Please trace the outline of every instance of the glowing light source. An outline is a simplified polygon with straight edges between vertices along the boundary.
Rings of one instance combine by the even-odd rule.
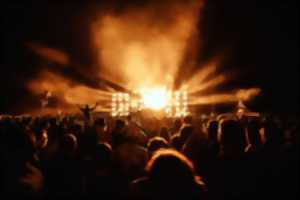
[[[144,107],[156,110],[159,110],[165,107],[167,104],[169,100],[169,96],[167,91],[165,89],[161,88],[156,88],[158,89],[142,89],[140,93],[143,101]]]
[[[157,111],[159,110],[163,110],[167,117],[183,117],[189,114],[188,103],[188,94],[186,90],[171,91],[163,88],[143,88],[138,91],[139,96],[138,99],[131,98],[129,94],[125,93],[115,93],[112,95],[111,114],[113,117],[122,116],[128,116],[130,112],[141,110],[146,108]]]
[[[122,116],[127,116],[129,115],[130,105],[130,99],[129,94],[125,93],[114,93],[112,96],[111,110],[111,114],[113,117]]]

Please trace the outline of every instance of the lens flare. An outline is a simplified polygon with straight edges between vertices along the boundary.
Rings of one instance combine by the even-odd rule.
[[[154,88],[152,89],[141,89],[140,93],[145,107],[150,109],[159,110],[165,107],[166,107],[170,97],[169,96],[167,90],[166,90],[163,88]]]

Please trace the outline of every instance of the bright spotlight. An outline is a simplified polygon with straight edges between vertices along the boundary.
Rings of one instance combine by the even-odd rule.
[[[158,89],[144,89],[140,91],[141,95],[144,105],[145,108],[153,109],[155,110],[159,110],[165,107],[166,107],[167,104],[169,100],[168,92],[166,90],[161,88],[156,88]]]
[[[135,92],[139,98],[132,98],[126,93],[120,93],[120,92],[112,94],[111,111],[111,116],[116,117],[127,116],[131,112],[139,111],[146,108],[147,109],[155,110],[156,111],[163,110],[167,117],[183,117],[189,114],[188,107],[188,98],[187,91],[183,90],[175,91],[167,90],[163,88],[143,88],[138,91],[140,92]]]

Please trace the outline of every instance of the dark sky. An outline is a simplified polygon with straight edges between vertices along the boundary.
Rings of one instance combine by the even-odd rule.
[[[226,52],[226,58],[221,69],[227,72],[232,70],[238,74],[238,78],[225,85],[225,89],[241,87],[262,87],[262,95],[252,103],[255,109],[286,113],[294,113],[299,111],[299,10],[296,1],[287,0],[283,1],[275,0],[271,2],[266,1],[242,0],[207,0],[206,5],[201,15],[199,26],[201,30],[202,52],[199,56],[199,60],[209,59],[221,50]],[[33,98],[25,88],[27,81],[33,79],[39,70],[35,56],[29,51],[25,44],[29,41],[39,42],[54,48],[58,48],[66,51],[79,63],[85,66],[91,66],[96,60],[90,47],[91,43],[89,32],[83,30],[89,30],[89,23],[97,14],[99,8],[107,6],[105,1],[89,3],[59,3],[51,4],[46,1],[37,1],[31,4],[11,3],[1,3],[1,14],[2,32],[1,37],[2,51],[0,83],[1,96],[0,103],[0,113],[13,113],[24,110],[32,103]],[[114,0],[120,10],[128,5],[124,5],[123,1]],[[130,0],[129,6],[141,1]]]

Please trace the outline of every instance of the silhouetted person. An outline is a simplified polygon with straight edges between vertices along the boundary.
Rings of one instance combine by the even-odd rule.
[[[121,197],[127,194],[128,188],[128,183],[134,179],[144,174],[144,168],[146,164],[148,158],[147,149],[146,149],[138,144],[135,139],[130,137],[130,133],[128,134],[125,129],[123,132],[119,132],[120,135],[114,135],[113,138],[117,136],[113,141],[115,141],[113,148],[113,160],[114,176],[118,178],[114,183],[115,187],[118,188],[118,195]],[[115,142],[117,138],[117,143]]]
[[[49,160],[48,149],[47,150],[48,139],[48,135],[46,130],[42,131],[42,133],[38,134],[37,138],[36,147],[36,152],[35,156],[37,161],[38,161],[37,165],[43,172],[43,168],[47,165],[47,161]]]
[[[244,155],[244,151],[246,146],[246,138],[244,129],[240,123],[234,120],[224,120],[221,124],[221,133],[220,137],[222,156],[227,158],[228,157],[239,157]]]
[[[111,164],[112,158],[112,148],[110,144],[108,143],[99,143],[96,145],[95,152],[93,159],[95,161],[95,165],[96,169],[103,170],[108,170]],[[103,173],[105,173],[104,171]]]
[[[179,133],[180,129],[181,129],[182,123],[181,119],[176,119],[174,122],[173,126],[170,131],[171,136],[175,135],[175,134]]]
[[[180,138],[180,134],[176,134],[171,137],[171,141],[170,143],[171,147],[177,150],[178,151],[180,151],[182,147],[181,139]]]
[[[36,139],[32,132],[27,128],[23,127],[13,122],[7,126],[2,139],[4,139],[2,152],[1,158],[3,162],[1,162],[2,175],[2,192],[1,197],[7,197],[13,199],[18,199],[22,198],[27,199],[39,199],[43,197],[44,193],[44,179],[43,175],[40,170],[33,165],[31,161],[32,161],[36,148]]]
[[[67,156],[67,157],[71,157],[75,156],[77,149],[77,147],[78,145],[76,136],[72,134],[67,134],[65,135],[64,135],[61,141],[60,150],[61,148],[61,154]]]
[[[171,138],[171,136],[169,132],[167,127],[162,127],[160,131],[160,132],[159,136],[163,138],[168,142],[170,142]]]
[[[220,128],[220,140],[221,148],[219,160],[214,167],[211,171],[208,177],[208,187],[211,188],[211,194],[213,199],[244,199],[250,195],[252,195],[251,187],[249,187],[253,185],[253,177],[250,176],[249,162],[244,151],[246,144],[246,138],[244,129],[241,124],[237,121],[229,119],[224,119],[226,120],[221,121]]]
[[[77,150],[78,146],[77,139],[74,134],[65,134],[61,139],[59,144],[59,150],[56,157],[53,161],[51,171],[48,178],[49,180],[49,185],[50,189],[49,194],[51,198],[72,198],[77,197],[82,194],[82,180],[80,166],[77,154]]]
[[[183,146],[192,134],[193,134],[194,130],[193,126],[189,125],[187,125],[183,127],[180,132],[180,148],[182,149]]]
[[[207,138],[205,134],[200,127],[198,130],[194,130],[194,128],[190,125],[186,125],[182,130],[181,132],[182,136],[182,141],[185,141],[181,149],[181,150],[188,158],[192,160],[196,168],[198,175],[199,173],[202,177],[208,169],[208,162],[209,156],[208,151],[209,151],[207,143]]]
[[[199,177],[195,175],[194,167],[192,162],[188,160],[185,156],[178,152],[174,150],[166,150],[160,150],[156,152],[148,163],[146,168],[147,172],[147,176],[143,178],[137,180],[132,183],[133,196],[137,199],[205,199],[205,186]]]
[[[89,123],[91,119],[91,114],[97,107],[99,105],[98,102],[93,106],[89,106],[87,103],[85,106],[81,107],[79,107],[80,110],[83,114],[85,118]]]
[[[116,120],[114,129],[113,130],[111,134],[111,143],[113,148],[114,148],[121,144],[126,137],[127,137],[126,134],[127,134],[125,129],[126,127],[125,122],[123,120],[117,119],[119,120]]]
[[[119,166],[122,172],[123,173],[130,179],[134,177],[135,178],[140,175],[143,174],[143,170],[148,158],[147,149],[138,144],[134,138],[130,137],[130,134],[126,133],[122,133],[125,137],[120,138],[119,144],[117,146],[113,147],[113,154],[115,163]]]
[[[284,134],[282,128],[277,123],[272,120],[268,120],[263,123],[265,142],[262,151],[262,160],[261,167],[263,171],[262,176],[260,182],[261,190],[260,190],[264,198],[270,197],[273,198],[291,198],[295,194],[295,190],[291,194],[291,189],[295,187],[292,183],[296,174],[298,170],[293,167],[298,165],[295,161],[290,162],[288,154],[283,147],[284,141]],[[281,182],[283,184],[277,184]]]
[[[218,141],[218,129],[219,125],[218,121],[213,120],[208,122],[207,135],[208,133],[208,147],[211,154],[211,156],[216,157],[218,154],[220,150],[220,147]]]
[[[188,115],[184,117],[183,120],[183,126],[188,125],[192,125],[193,121],[193,119],[191,115]]]
[[[39,136],[37,143],[37,147],[38,149],[42,149],[46,148],[46,147],[48,143],[48,135],[46,131],[43,131]]]
[[[143,146],[146,146],[148,138],[147,134],[149,134],[144,128],[133,120],[131,116],[128,116],[127,119],[127,125],[128,133],[130,133],[132,138],[136,140],[137,143]]]
[[[94,123],[95,132],[96,136],[96,141],[97,143],[101,143],[108,142],[109,140],[109,136],[107,132],[107,126],[104,118],[97,118]]]
[[[85,170],[84,173],[86,177],[86,183],[84,186],[85,190],[85,194],[91,197],[97,198],[114,199],[114,194],[116,189],[114,181],[112,174],[112,150],[111,146],[107,143],[97,143],[93,157],[91,161]]]

